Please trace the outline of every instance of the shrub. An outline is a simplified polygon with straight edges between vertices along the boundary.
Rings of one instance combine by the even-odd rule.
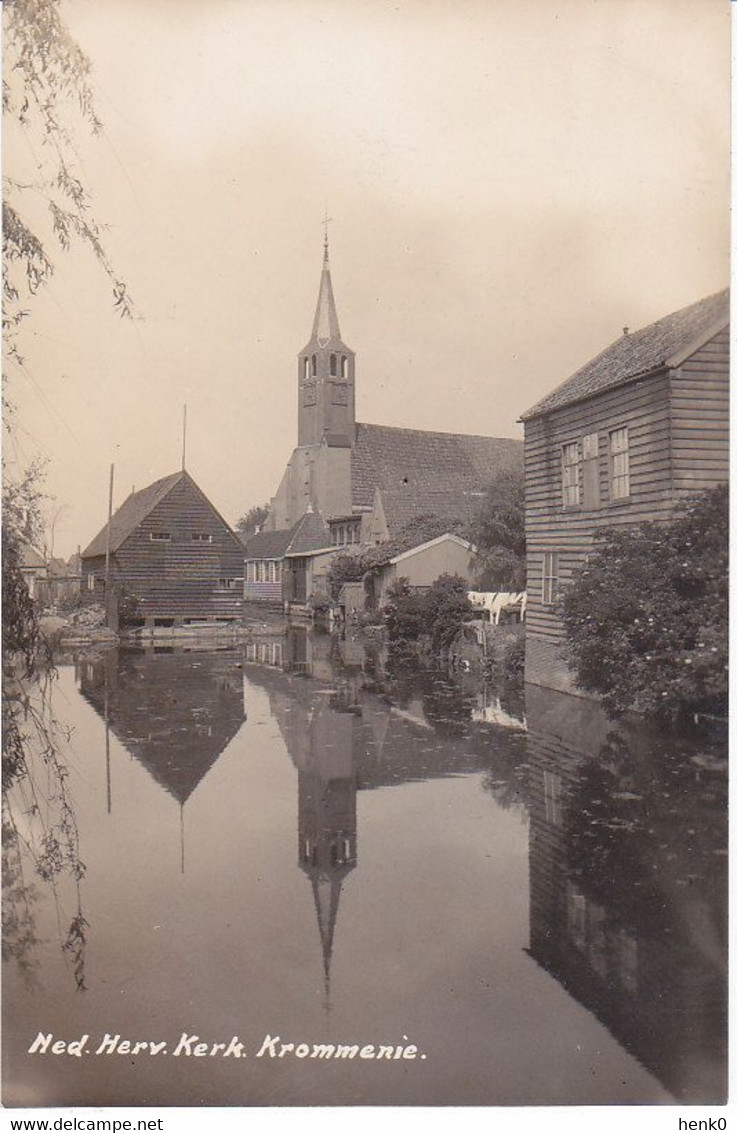
[[[670,524],[644,523],[628,530],[608,532],[601,538],[591,559],[579,570],[560,600],[569,660],[581,688],[599,693],[606,707],[615,715],[632,710],[672,720],[686,712],[724,714],[727,702],[728,523],[728,493],[724,485],[689,503]]]
[[[433,649],[437,651],[448,647],[456,637],[462,622],[473,616],[473,610],[467,595],[468,582],[458,576],[442,575],[428,590],[421,592],[413,589],[405,578],[398,578],[389,589],[389,603],[384,613],[390,641],[417,641],[422,634],[430,635]]]

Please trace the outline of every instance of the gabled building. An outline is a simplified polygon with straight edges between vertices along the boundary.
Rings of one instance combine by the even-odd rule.
[[[577,691],[562,654],[563,625],[556,611],[557,596],[593,548],[595,535],[603,529],[671,519],[678,502],[728,480],[729,434],[729,292],[722,291],[637,331],[624,335],[523,415],[524,429],[528,604],[527,609],[526,681],[566,691]]]
[[[267,526],[272,531],[288,531],[309,510],[320,513],[330,527],[332,546],[379,542],[394,535],[400,513],[404,522],[440,510],[464,516],[476,506],[498,471],[522,467],[522,446],[518,440],[405,429],[357,422],[355,410],[356,355],[341,337],[333,290],[326,242],[316,310],[310,339],[298,357],[298,440],[271,506]]]
[[[250,536],[245,545],[245,572],[244,595],[246,600],[267,603],[282,608],[285,603],[304,604],[312,593],[312,579],[313,559],[317,556],[331,553],[329,530],[321,516],[309,510],[291,529],[278,531],[263,531]]]
[[[131,494],[111,518],[109,536],[107,523],[82,554],[82,597],[87,601],[105,602],[105,574],[106,552],[109,544],[111,586],[135,599],[136,607],[132,625],[169,626],[205,621],[224,622],[241,619],[243,607],[243,544],[188,473],[184,469]]]

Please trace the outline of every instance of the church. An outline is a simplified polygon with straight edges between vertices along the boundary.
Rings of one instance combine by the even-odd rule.
[[[373,545],[393,538],[418,517],[432,516],[454,522],[473,517],[485,492],[499,471],[522,468],[522,442],[515,439],[425,431],[356,422],[356,355],[341,336],[330,270],[328,242],[326,233],[317,304],[310,339],[298,357],[298,440],[271,505],[265,531],[290,531],[306,513],[318,513],[330,532],[322,542],[334,547],[354,544]]]

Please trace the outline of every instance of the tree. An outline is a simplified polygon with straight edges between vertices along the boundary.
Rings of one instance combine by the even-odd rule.
[[[525,556],[526,552],[524,498],[524,478],[522,470],[510,469],[501,471],[487,489],[482,503],[471,529],[471,539],[481,552],[484,564],[479,588],[519,591],[524,589],[526,576]]]
[[[236,523],[236,529],[242,536],[250,536],[260,529],[268,516],[269,512],[269,508],[268,504],[264,504],[251,507]]]
[[[670,524],[644,523],[633,528],[604,533],[588,562],[579,570],[560,600],[569,660],[581,688],[600,694],[606,707],[615,715],[632,710],[672,721],[686,713],[726,714],[728,686],[727,668],[728,560],[729,508],[727,486],[719,487],[688,503]]]
[[[88,58],[70,34],[60,13],[59,0],[12,0],[4,5],[5,61],[3,84],[3,114],[7,139],[19,130],[30,139],[28,167],[3,173],[4,304],[3,325],[7,357],[17,365],[23,364],[17,338],[18,327],[29,314],[27,302],[50,278],[55,270],[49,241],[65,252],[75,240],[90,249],[111,283],[114,307],[121,316],[132,317],[133,307],[126,287],[112,266],[104,246],[101,227],[94,219],[90,194],[80,178],[74,138],[74,115],[96,135],[103,128],[95,110],[89,79],[91,66]],[[16,160],[21,147],[15,147]]]
[[[6,153],[13,133],[26,134],[26,145],[12,148],[15,164],[11,171],[7,158],[3,179],[3,325],[6,366],[21,372],[24,364],[18,337],[30,312],[34,295],[49,282],[54,270],[54,249],[65,253],[75,242],[90,249],[111,285],[114,308],[121,316],[132,317],[133,307],[126,287],[114,269],[103,244],[101,227],[94,218],[90,195],[80,176],[74,136],[80,121],[95,135],[101,130],[89,85],[90,62],[65,26],[58,0],[10,0],[3,7],[5,34],[3,101]],[[39,878],[50,883],[58,905],[57,883],[63,874],[72,883],[76,907],[63,946],[70,956],[77,985],[83,989],[86,922],[82,913],[80,885],[85,869],[80,859],[76,821],[66,782],[69,773],[62,755],[65,739],[53,714],[50,697],[55,674],[45,651],[37,616],[20,569],[21,540],[39,541],[43,474],[37,463],[11,477],[3,464],[3,502],[2,622],[3,634],[3,775],[2,820],[4,857],[15,855],[14,917],[19,924],[18,903],[25,905],[25,929],[15,934],[16,943],[33,941],[30,913],[32,894],[16,866],[22,855],[28,855]],[[4,427],[12,433],[15,410],[3,387]],[[23,811],[23,823],[16,823],[16,806]],[[25,168],[18,164],[27,155]]]

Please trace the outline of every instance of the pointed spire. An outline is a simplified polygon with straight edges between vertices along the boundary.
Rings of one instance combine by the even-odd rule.
[[[330,273],[327,227],[324,242],[324,254],[318,299],[313,326],[312,338],[317,341],[319,347],[325,347],[332,341],[340,342],[340,333],[337,314]]]
[[[319,876],[313,876],[312,885],[322,949],[325,999],[324,1003],[326,1011],[330,1011],[330,972],[333,949],[334,936],[342,885],[342,878]]]

